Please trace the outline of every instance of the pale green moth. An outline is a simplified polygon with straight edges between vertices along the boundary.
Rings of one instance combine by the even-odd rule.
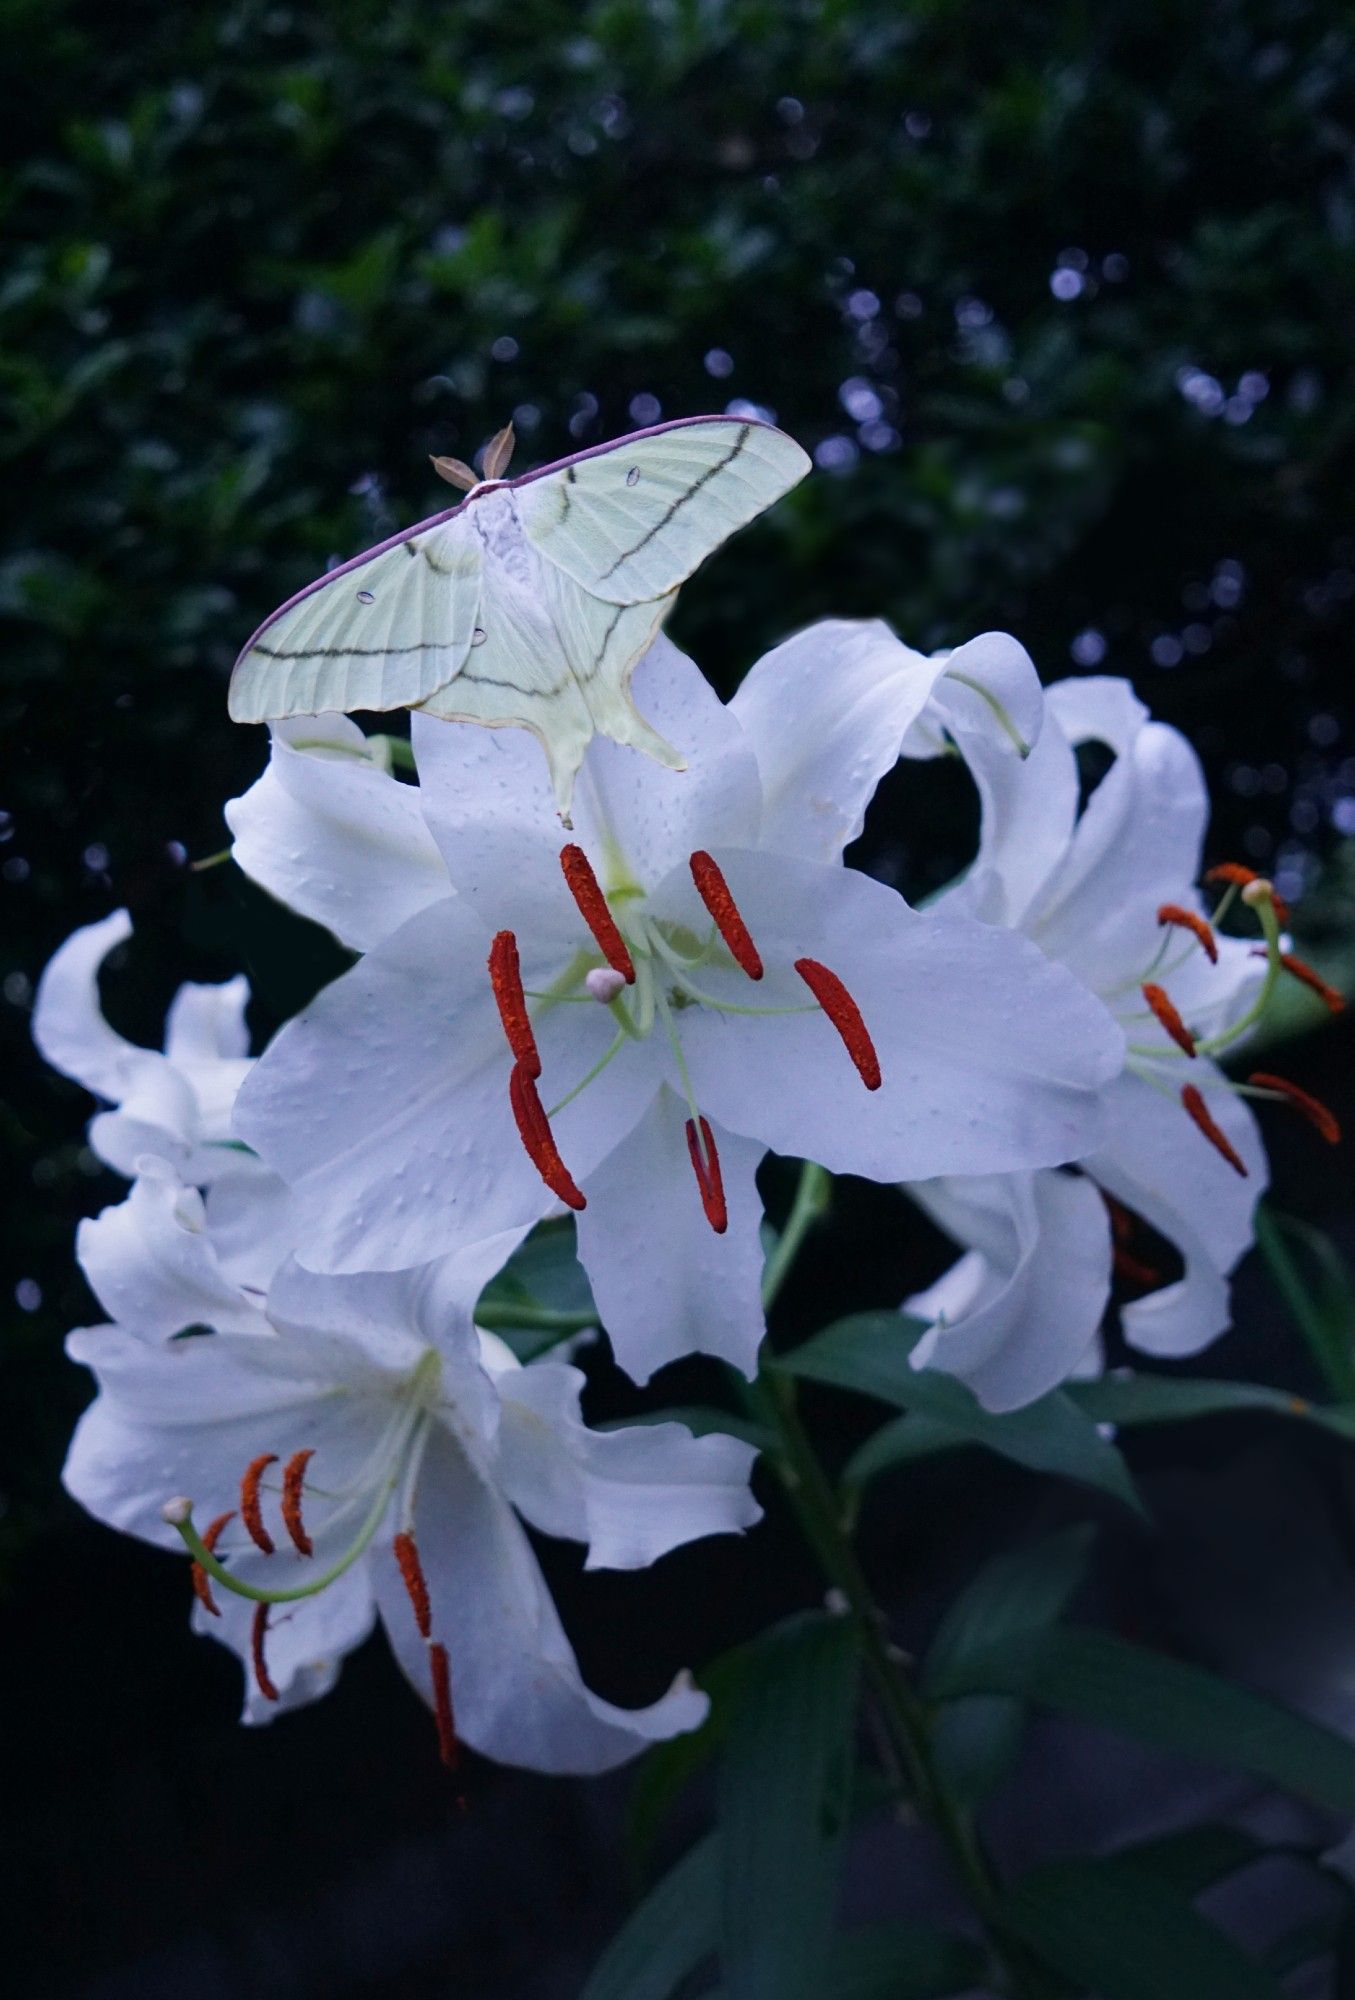
[[[510,425],[486,448],[483,479],[454,459],[433,460],[441,476],[468,489],[466,499],[318,578],[268,618],[245,646],[233,671],[228,705],[234,720],[252,722],[323,712],[417,707],[450,720],[528,727],[546,750],[560,813],[567,816],[575,776],[595,731],[646,752],[670,768],[683,769],[683,757],[642,719],[630,698],[630,676],[670,607],[677,588],[709,554],[802,479],[811,461],[795,441],[766,423],[742,417],[697,417],[653,427],[513,479],[501,479],[514,443]]]

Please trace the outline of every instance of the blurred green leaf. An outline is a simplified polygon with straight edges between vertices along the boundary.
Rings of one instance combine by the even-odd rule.
[[[1028,1548],[988,1561],[947,1609],[923,1663],[924,1689],[931,1675],[962,1668],[967,1657],[984,1653],[1013,1635],[1040,1630],[1060,1619],[1085,1575],[1095,1530],[1079,1525]],[[1017,1755],[1024,1731],[1025,1705],[1006,1696],[978,1696],[946,1703],[936,1718],[935,1750],[947,1783],[964,1804],[976,1805],[997,1788]]]
[[[742,2000],[821,2000],[832,1946],[840,1851],[849,1813],[859,1663],[857,1630],[849,1620],[816,1612],[784,1625],[759,1652],[755,1699],[742,1706],[722,1753],[717,1796],[721,1889],[721,1963],[730,1991]]]
[[[1280,2000],[1280,1989],[1268,1973],[1153,1873],[1128,1863],[1104,1858],[1062,1863],[1037,1870],[1020,1881],[1004,1896],[1002,1922],[1056,1971],[1107,2000]]]
[[[1321,1406],[1305,1398],[1260,1385],[1199,1378],[1125,1374],[1107,1376],[1091,1382],[1068,1384],[1067,1395],[1093,1421],[1124,1427],[1188,1421],[1226,1414],[1267,1413],[1310,1422],[1348,1438],[1355,1438],[1355,1404],[1342,1407]]]
[[[631,1914],[597,1963],[579,2000],[667,2000],[715,1949],[718,1922],[721,1861],[716,1835],[709,1835],[696,1844],[655,1886]]]
[[[1013,1695],[1107,1727],[1160,1750],[1245,1772],[1339,1812],[1355,1812],[1355,1744],[1325,1726],[1193,1664],[1173,1659],[1098,1630],[1055,1628],[1042,1633],[1016,1634],[982,1654],[974,1653],[932,1676],[928,1692],[940,1701],[978,1694]]]
[[[973,1989],[984,1974],[985,1955],[974,1946],[921,1921],[882,1921],[843,1935],[837,1943],[822,1986],[823,2000],[937,2000]],[[733,1990],[721,1987],[703,1996],[703,2000],[733,2000]]]
[[[1306,1342],[1318,1369],[1337,1397],[1344,1401],[1355,1400],[1355,1280],[1339,1251],[1324,1233],[1263,1203],[1258,1206],[1255,1221],[1257,1243],[1274,1284]],[[1312,1277],[1306,1275],[1296,1251],[1301,1245]]]
[[[843,1478],[855,1487],[910,1456],[909,1427],[922,1420],[927,1451],[963,1444],[978,1444],[1025,1467],[1075,1480],[1108,1494],[1141,1514],[1143,1509],[1121,1455],[1066,1396],[1058,1391],[1020,1410],[997,1416],[983,1409],[966,1385],[937,1371],[913,1369],[909,1356],[923,1328],[899,1315],[875,1311],[842,1319],[775,1361],[774,1366],[797,1377],[855,1391],[905,1408],[911,1415],[877,1434],[851,1459]]]

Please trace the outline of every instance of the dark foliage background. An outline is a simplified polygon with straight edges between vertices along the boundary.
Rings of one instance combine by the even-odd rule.
[[[4,1780],[24,1897],[21,1990],[44,1995],[569,1995],[624,1903],[616,1784],[579,1788],[483,1772],[470,1819],[456,1823],[427,1753],[427,1722],[375,1647],[322,1708],[257,1737],[235,1732],[233,1667],[187,1637],[180,1570],[80,1519],[56,1487],[65,1438],[88,1385],[60,1359],[60,1335],[91,1312],[70,1258],[73,1222],[117,1194],[82,1147],[83,1097],[31,1061],[26,1008],[45,957],[75,924],[127,903],[138,939],[109,996],[121,1025],[151,1041],[177,979],[254,973],[260,1031],[326,970],[323,941],[280,928],[228,869],[192,878],[183,863],[222,846],[221,804],[256,773],[264,736],[226,723],[225,673],[258,618],[328,561],[443,503],[426,454],[471,454],[510,413],[535,460],[665,417],[751,401],[815,451],[818,474],[689,586],[671,628],[726,688],[771,640],[824,612],[881,615],[925,648],[998,624],[1016,630],[1049,673],[1122,672],[1205,756],[1217,800],[1215,849],[1276,871],[1319,957],[1351,932],[1355,888],[1337,850],[1355,826],[1347,667],[1355,619],[1355,25],[1336,0],[1104,0],[1098,8],[1020,0],[631,0],[169,4],[8,0],[0,344],[5,480],[0,609],[5,624],[3,877],[7,1199],[0,1586],[23,1683]],[[816,1587],[777,1524],[739,1545],[682,1553],[646,1582],[562,1579],[598,1684],[636,1700]],[[897,1488],[872,1529],[880,1571],[918,1632],[979,1551],[1064,1504],[1021,1475],[963,1462]],[[941,1253],[883,1194],[857,1190],[814,1250],[786,1322],[809,1327],[823,1302],[893,1302]],[[934,887],[964,855],[970,804],[949,773],[891,784],[863,858],[909,888]],[[1149,1478],[1221,1516],[1251,1431],[1184,1429],[1139,1452]],[[1167,1541],[1113,1548],[1102,1589],[1127,1618],[1170,1639],[1192,1589],[1164,1584]],[[1282,1202],[1347,1236],[1351,1169],[1277,1132]],[[1252,1276],[1225,1363],[1303,1380],[1273,1296]],[[1337,1467],[1306,1440],[1264,1446],[1276,1491],[1312,1486],[1312,1521],[1339,1540],[1346,1518]],[[1291,1051],[1294,1075],[1350,1102],[1340,1031]],[[1081,1823],[1056,1795],[1030,1814],[1065,1842]],[[1240,1530],[1221,1569],[1260,1593]]]

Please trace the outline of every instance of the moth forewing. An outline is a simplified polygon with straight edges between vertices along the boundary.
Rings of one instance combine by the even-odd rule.
[[[524,532],[543,555],[591,593],[613,603],[649,602],[672,591],[731,535],[780,498],[811,466],[808,457],[790,437],[752,420],[701,419],[661,428],[517,482],[514,489]]]
[[[243,652],[232,674],[228,705],[233,720],[251,722],[329,711],[381,711],[417,704],[459,672],[470,649],[479,613],[482,559],[480,547],[459,513],[426,523],[375,552],[325,576],[267,621]]]

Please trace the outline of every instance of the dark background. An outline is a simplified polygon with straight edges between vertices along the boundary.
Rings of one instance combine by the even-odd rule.
[[[81,1144],[87,1100],[32,1059],[26,1021],[35,977],[63,935],[123,902],[137,941],[107,992],[118,1025],[152,1042],[177,981],[251,970],[260,1035],[332,966],[323,938],[282,924],[229,867],[191,877],[184,864],[224,845],[221,805],[258,772],[265,736],[225,720],[227,669],[259,618],[315,571],[445,502],[426,454],[471,454],[511,413],[524,465],[662,418],[752,403],[814,452],[819,471],[688,587],[670,628],[726,690],[768,643],[823,613],[882,615],[924,649],[1008,626],[1052,677],[1093,668],[1123,674],[1199,747],[1217,800],[1211,852],[1275,871],[1309,953],[1338,968],[1355,924],[1355,767],[1347,696],[1355,607],[1355,29],[1338,3],[903,4],[336,0],[323,7],[7,0],[0,339],[3,422],[3,985],[8,1153],[0,1586],[11,1693],[1,1782],[21,1936],[5,1958],[32,1995],[569,1996],[626,1903],[619,1780],[583,1787],[479,1769],[459,1820],[431,1760],[428,1721],[375,1643],[321,1707],[256,1735],[237,1731],[235,1664],[188,1637],[183,1569],[84,1520],[56,1485],[66,1437],[89,1383],[60,1357],[61,1334],[94,1312],[71,1260],[73,1223],[119,1194]],[[1221,1603],[1263,1611],[1280,1558],[1252,1517],[1284,1521],[1290,1594],[1297,1546],[1334,1552],[1303,1602],[1324,1631],[1352,1596],[1342,1465],[1307,1434],[1192,1425],[1133,1447],[1166,1525],[1155,1539],[1109,1521],[1096,1597],[1124,1626],[1241,1666],[1338,1714],[1337,1669],[1291,1605],[1285,1670],[1224,1617],[1187,1635],[1205,1576]],[[586,1665],[604,1691],[636,1701],[818,1588],[780,1518],[745,1541],[679,1553],[647,1579],[579,1579],[569,1552],[549,1552]],[[1086,1508],[1024,1476],[966,1457],[884,1490],[866,1527],[872,1563],[910,1638],[993,1545]],[[783,1315],[789,1333],[843,1304],[892,1302],[943,1264],[943,1250],[883,1191],[847,1189]],[[1067,1852],[1179,1805],[1180,1773],[1117,1783],[1111,1748],[1064,1738],[1033,1775],[1015,1837]],[[859,858],[912,891],[936,887],[965,856],[973,814],[960,773],[926,770],[889,783]],[[1279,1203],[1350,1242],[1350,1165],[1284,1125],[1274,1129]],[[1263,1274],[1247,1267],[1235,1333],[1207,1365],[1305,1385],[1304,1362]],[[1350,1108],[1348,1028],[1285,1049],[1289,1072]],[[859,1857],[851,1894],[928,1878],[909,1843]],[[627,1406],[603,1378],[596,1409]]]

